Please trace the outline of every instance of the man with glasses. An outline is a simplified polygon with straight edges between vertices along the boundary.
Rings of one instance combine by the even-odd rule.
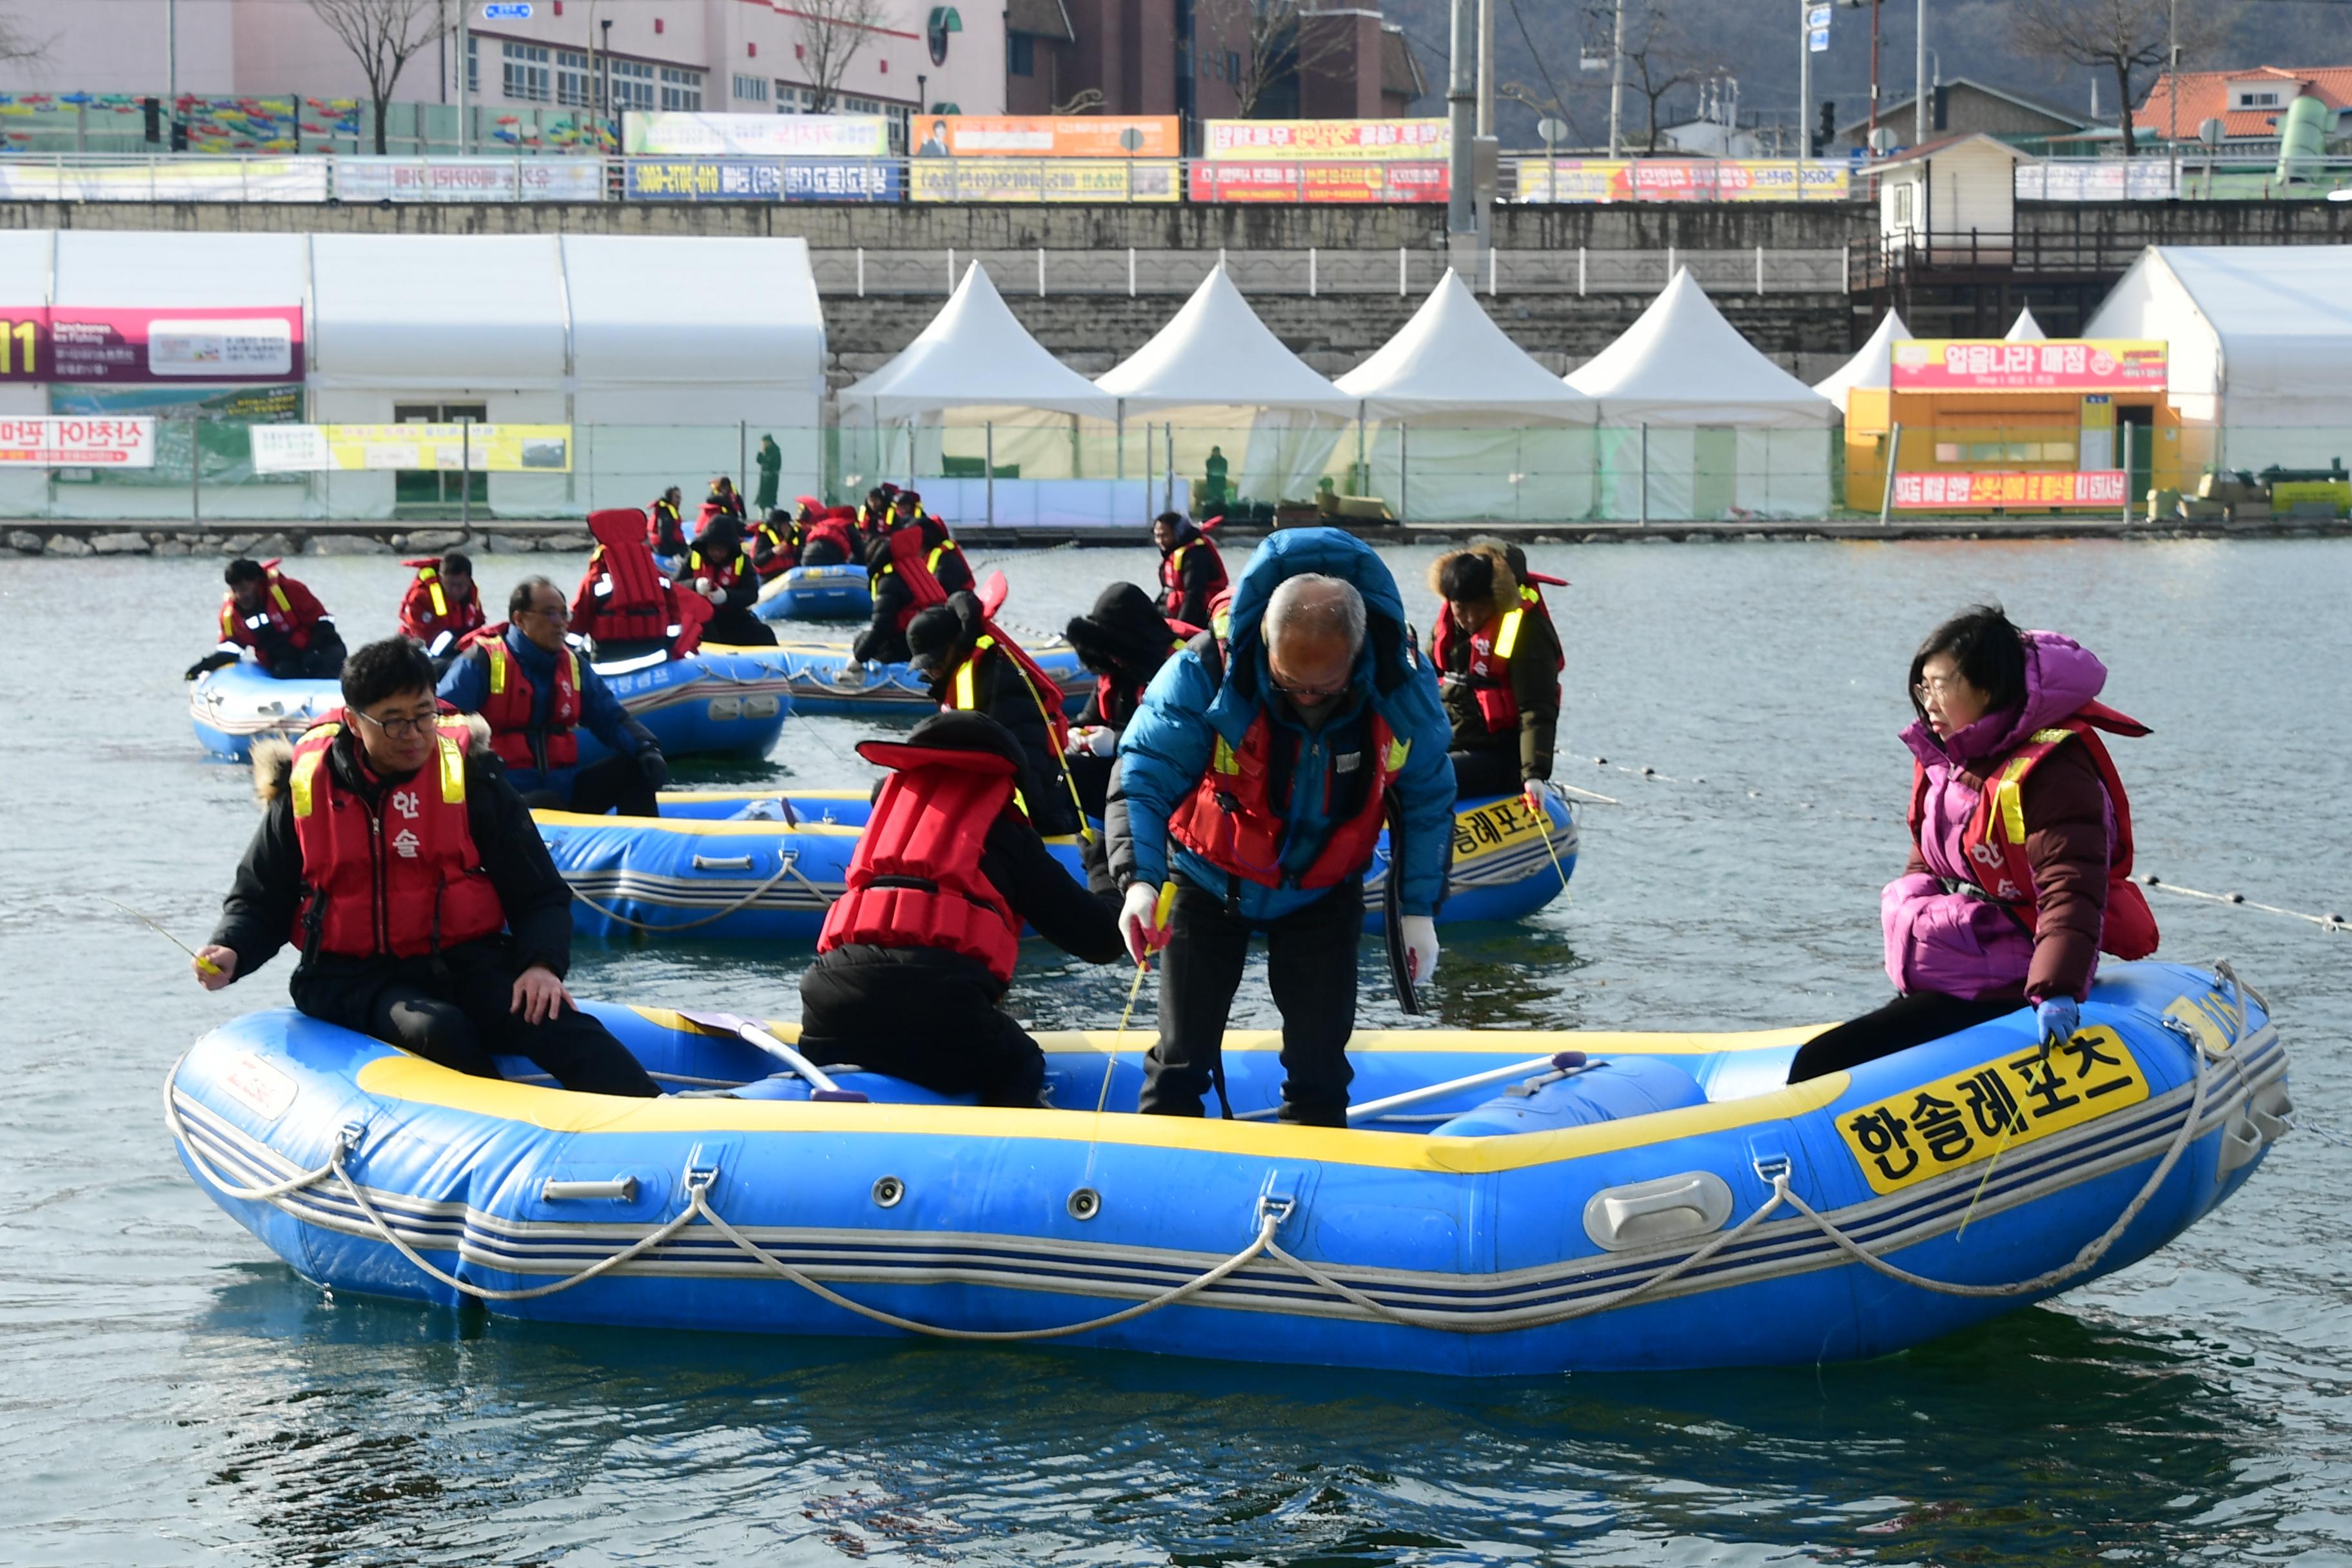
[[[257,745],[254,763],[266,815],[236,871],[220,921],[193,966],[200,984],[217,991],[258,969],[290,940],[301,954],[288,991],[305,1015],[372,1036],[461,1072],[496,1079],[495,1055],[524,1055],[569,1089],[645,1098],[659,1092],[641,1066],[598,1020],[576,1009],[563,982],[569,961],[571,898],[519,795],[464,721],[441,721],[426,655],[407,638],[393,637],[358,649],[341,672],[344,706],[292,745]]]
[[[509,621],[476,632],[439,682],[437,696],[462,711],[479,714],[490,727],[490,747],[506,765],[514,787],[534,806],[562,808],[591,815],[657,816],[656,792],[668,778],[666,761],[653,735],[625,711],[592,664],[566,641],[571,612],[559,589],[542,575],[519,583],[509,598]],[[578,730],[583,727],[614,754],[582,767]]]
[[[1413,979],[1427,982],[1438,958],[1433,919],[1449,858],[1454,793],[1447,722],[1431,668],[1412,651],[1395,581],[1370,548],[1338,529],[1297,529],[1269,537],[1244,570],[1231,606],[1229,647],[1204,632],[1159,670],[1122,739],[1107,817],[1110,870],[1126,894],[1120,926],[1136,962],[1162,943],[1159,1038],[1149,1053],[1139,1109],[1148,1113],[1202,1116],[1206,1090],[1223,1084],[1220,1046],[1253,933],[1266,936],[1269,987],[1283,1017],[1284,1121],[1344,1127],[1351,1072],[1344,1050],[1355,1023],[1365,876],[1384,823],[1401,828],[1389,875],[1400,878],[1401,931]],[[1166,926],[1157,924],[1163,884],[1175,888]]]

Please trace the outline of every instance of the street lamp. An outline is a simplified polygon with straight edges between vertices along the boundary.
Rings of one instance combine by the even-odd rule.
[[[609,117],[613,114],[612,97],[610,88],[610,62],[611,58],[610,32],[614,23],[613,18],[608,17],[601,19],[601,29],[603,43],[602,80],[603,116]],[[599,153],[603,153],[605,132],[604,121],[601,117],[598,123]]]

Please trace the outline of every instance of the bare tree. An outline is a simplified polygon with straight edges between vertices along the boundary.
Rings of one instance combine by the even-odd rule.
[[[1710,47],[1685,24],[1679,11],[1658,0],[1648,0],[1628,18],[1623,52],[1626,85],[1643,100],[1646,121],[1646,151],[1655,154],[1660,145],[1662,100],[1678,89],[1698,84],[1724,68]]]
[[[45,37],[35,35],[22,19],[8,12],[0,11],[0,64],[36,64],[45,59],[56,39],[54,36]]]
[[[1232,82],[1240,118],[1253,118],[1268,92],[1286,78],[1299,79],[1344,58],[1352,44],[1346,29],[1353,21],[1353,12],[1333,17],[1339,26],[1318,26],[1307,21],[1320,8],[1303,0],[1199,0],[1195,9],[1197,36],[1242,46],[1232,53],[1237,65]],[[1198,53],[1206,58],[1212,51],[1204,46]]]
[[[385,115],[399,77],[411,58],[450,29],[442,0],[308,0],[311,9],[356,58],[366,81],[374,114],[374,150],[379,155],[387,153]]]
[[[2013,17],[2016,43],[2028,54],[2060,58],[2078,65],[2112,72],[2116,87],[2123,153],[2127,159],[2137,152],[2133,110],[2135,74],[2166,64],[2168,42],[2169,0],[2021,0]],[[2182,25],[2196,27],[2198,43],[2205,37],[2205,24],[2192,14]],[[2185,31],[2179,40],[2185,53],[2193,44]]]
[[[840,89],[856,55],[887,21],[884,0],[798,0],[795,15],[797,37],[809,80],[811,113],[831,113]],[[918,106],[918,113],[929,113],[929,104]]]

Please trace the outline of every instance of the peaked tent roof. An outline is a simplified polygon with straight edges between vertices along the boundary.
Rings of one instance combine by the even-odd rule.
[[[1723,426],[1765,428],[1822,427],[1837,422],[1837,405],[1773,364],[1723,318],[1685,267],[1628,331],[1566,379],[1570,385],[1599,401],[1601,421],[1614,425],[1643,423],[1682,426]]]
[[[2166,247],[2147,248],[2082,331],[2086,337],[2158,338],[2169,342],[2169,399],[2178,406],[2199,401],[2198,416],[2248,429],[2340,426],[2344,402],[2352,398],[2352,306],[2342,283],[2352,272],[2352,246]],[[2210,405],[2213,399],[2226,399],[2226,409]]]
[[[1368,414],[1386,417],[1494,415],[1587,424],[1597,418],[1593,402],[1537,363],[1493,321],[1458,274],[1448,268],[1412,317],[1385,345],[1335,383],[1342,393],[1364,400]]]
[[[904,418],[961,406],[1018,406],[1108,419],[1116,416],[1115,401],[1059,361],[1027,331],[1006,306],[983,268],[971,262],[950,300],[908,347],[886,364],[840,393],[843,407],[869,409],[877,419]]]
[[[2005,334],[2004,341],[2014,342],[2037,342],[2046,341],[2046,335],[2028,307],[2021,307],[2018,316]]]
[[[1267,407],[1354,415],[1359,403],[1300,361],[1265,326],[1230,279],[1221,261],[1168,324],[1131,355],[1094,384],[1134,412],[1192,406]]]
[[[1848,391],[1854,387],[1885,388],[1891,385],[1891,363],[1893,343],[1912,335],[1897,312],[1890,308],[1864,346],[1832,374],[1812,386],[1814,390],[1844,410]]]

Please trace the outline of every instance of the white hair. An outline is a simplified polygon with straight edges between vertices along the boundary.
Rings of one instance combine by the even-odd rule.
[[[1294,627],[1316,637],[1344,634],[1351,656],[1361,651],[1365,639],[1367,613],[1361,595],[1353,584],[1336,576],[1303,573],[1282,580],[1271,593],[1264,615],[1265,635],[1269,646],[1283,630]]]

